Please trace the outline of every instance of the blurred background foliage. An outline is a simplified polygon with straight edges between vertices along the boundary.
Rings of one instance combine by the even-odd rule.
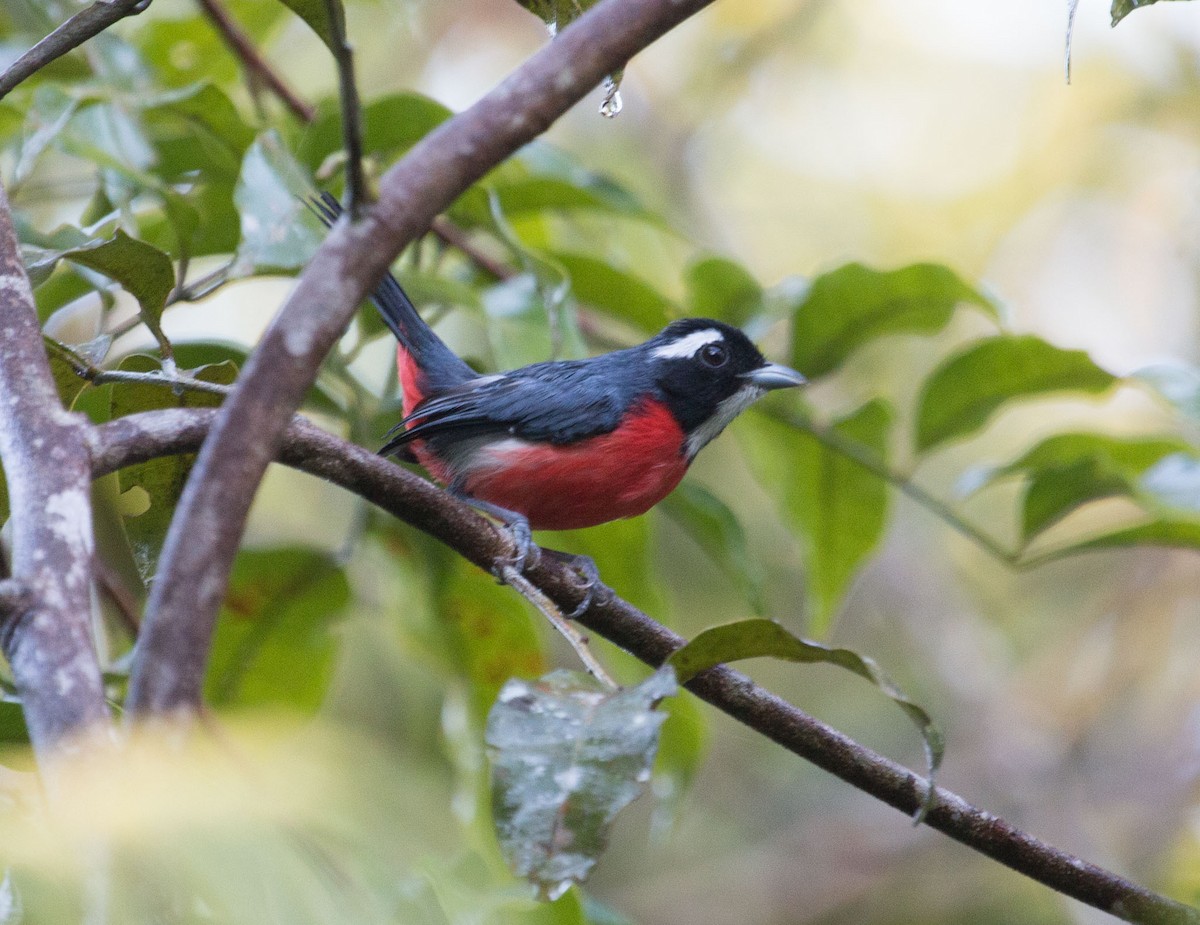
[[[770,0],[713,6],[630,63],[618,120],[598,116],[600,92],[456,202],[442,226],[397,263],[402,281],[454,348],[485,369],[631,344],[681,314],[729,319],[815,380],[804,397],[772,396],[700,457],[682,489],[648,516],[547,541],[594,557],[608,585],[686,635],[753,614],[873,656],[939,722],[949,744],[942,782],[1047,840],[1186,900],[1200,900],[1200,818],[1196,814],[1200,506],[1198,330],[1200,189],[1200,17],[1190,4],[1160,4],[1109,31],[1103,9],[1079,10],[1070,87],[1061,74],[1066,10],[1042,3]],[[588,887],[541,906],[501,862],[490,823],[482,722],[503,681],[571,661],[516,595],[357,499],[297,473],[272,470],[261,491],[219,628],[207,688],[218,743],[182,757],[153,747],[71,783],[60,819],[46,819],[32,794],[19,711],[0,703],[1,736],[10,746],[0,911],[22,901],[28,921],[66,921],[96,887],[77,867],[105,834],[120,921],[199,921],[929,923],[1071,922],[1103,919],[908,821],[687,698],[671,698],[652,791],[624,814]],[[150,371],[168,360],[210,382],[228,383],[324,232],[301,203],[316,185],[341,190],[343,161],[333,65],[319,39],[282,4],[229,0],[228,10],[315,115],[304,121],[249,81],[208,18],[185,0],[160,0],[0,100],[0,160],[46,328],[65,400],[96,419],[212,397],[78,377],[80,367]],[[365,0],[346,9],[364,101],[368,174],[377,175],[449,113],[470,104],[546,39],[544,27],[516,3]],[[153,463],[97,483],[103,658],[119,706],[140,602],[188,460]],[[322,425],[373,447],[399,414],[389,340],[368,308],[325,367],[305,411]],[[755,678],[877,749],[920,767],[921,741],[875,691],[823,668],[752,664]],[[66,5],[13,0],[0,9],[0,64],[13,59],[70,12]],[[622,682],[646,676],[630,657],[595,643]]]

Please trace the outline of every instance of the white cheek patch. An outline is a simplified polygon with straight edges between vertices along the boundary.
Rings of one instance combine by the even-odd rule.
[[[732,395],[721,402],[712,416],[690,433],[686,441],[686,456],[690,460],[709,442],[717,437],[732,420],[766,393],[765,389],[752,385],[745,385]]]
[[[725,337],[719,330],[709,328],[693,332],[678,339],[655,348],[652,354],[656,358],[685,359],[692,357],[703,347],[709,344],[723,342]]]

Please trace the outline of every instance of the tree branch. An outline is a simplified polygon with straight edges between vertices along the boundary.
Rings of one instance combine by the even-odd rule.
[[[0,100],[26,79],[47,65],[95,36],[123,18],[140,13],[148,7],[150,0],[97,0],[93,4],[71,17],[14,62],[0,77]]]
[[[90,429],[82,417],[64,412],[50,371],[30,287],[11,222],[6,194],[0,185],[0,408],[0,449],[11,503],[12,547],[7,593],[0,595],[0,646],[9,662],[21,696],[32,743],[45,769],[54,755],[89,730],[102,729],[109,720],[90,626],[93,541],[90,492],[91,468],[85,436]]]
[[[496,559],[513,555],[508,535],[470,508],[419,477],[373,453],[335,437],[296,416],[285,430],[280,452],[282,463],[338,484],[441,541],[473,563],[488,571]],[[1133,923],[1200,923],[1199,912],[1047,844],[941,787],[924,822],[963,844],[1063,894]],[[850,739],[729,668],[721,666],[701,674],[686,685],[690,691],[737,720],[843,780],[910,816],[924,799],[925,779]],[[164,455],[194,452],[218,417],[215,409],[174,409],[130,415],[98,427],[93,445],[94,477]],[[598,584],[579,622],[656,668],[685,640]],[[576,609],[586,595],[571,567],[545,556],[525,574],[564,613]]]
[[[251,39],[218,0],[196,0],[199,6],[254,80],[258,81],[280,100],[298,118],[307,123],[315,119],[315,107],[298,96],[258,50]]]
[[[158,580],[152,589],[131,681],[129,708],[133,714],[185,710],[198,705],[212,631],[254,493],[270,461],[276,456],[284,429],[316,376],[317,367],[347,325],[357,305],[376,284],[400,250],[428,228],[432,220],[474,182],[538,134],[635,53],[708,4],[712,0],[601,0],[484,98],[425,137],[380,182],[381,199],[358,224],[337,224],[250,358],[198,456],[163,548]]]

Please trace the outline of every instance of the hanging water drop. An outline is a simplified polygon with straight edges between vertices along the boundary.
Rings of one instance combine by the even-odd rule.
[[[614,118],[622,111],[623,103],[618,84],[608,76],[605,80],[605,95],[599,107],[600,114],[606,118]]]

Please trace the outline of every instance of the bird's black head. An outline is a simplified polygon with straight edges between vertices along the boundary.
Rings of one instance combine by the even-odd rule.
[[[769,390],[800,385],[805,381],[802,375],[784,366],[768,362],[745,334],[735,327],[712,319],[690,318],[674,322],[642,346],[652,367],[654,380],[669,408],[687,435],[686,453],[690,459],[708,442],[717,436],[737,415]]]

